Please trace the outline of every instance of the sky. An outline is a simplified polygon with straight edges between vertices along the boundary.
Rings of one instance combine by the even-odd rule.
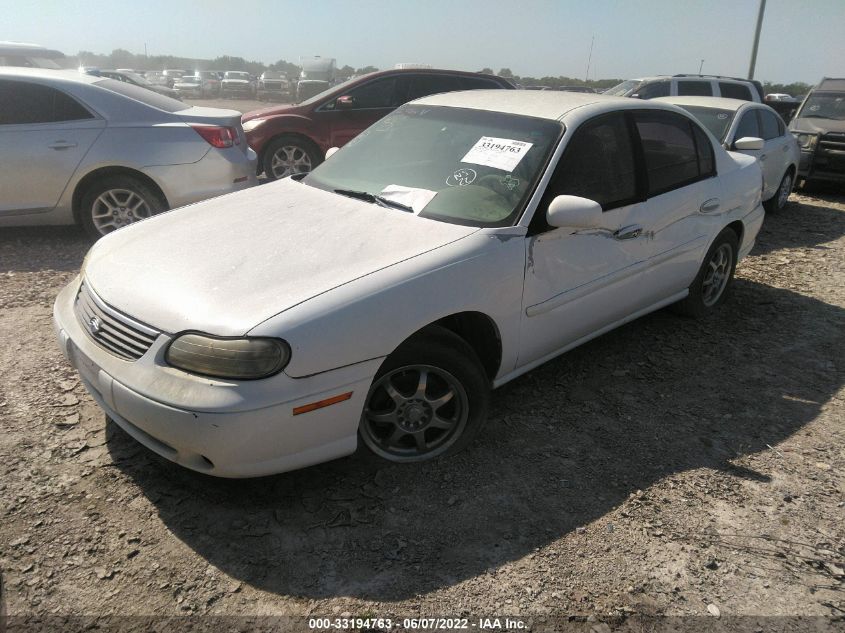
[[[35,42],[73,56],[81,50],[107,54],[118,47],[137,53],[163,54],[210,59],[224,54],[269,63],[282,59],[296,63],[300,56],[318,55],[335,58],[340,65],[390,67],[397,63],[424,63],[439,67],[467,70],[510,68],[515,75],[586,77],[589,63],[589,79],[630,78],[659,74],[697,73],[703,59],[703,73],[747,77],[759,0],[201,0],[23,0],[0,0],[0,40]],[[776,83],[804,82],[814,84],[823,76],[845,76],[845,0],[767,0],[755,78]]]

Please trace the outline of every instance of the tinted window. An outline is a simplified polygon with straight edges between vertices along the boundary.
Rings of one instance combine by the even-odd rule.
[[[645,99],[649,99],[666,96],[670,96],[670,82],[667,80],[663,81],[658,81],[645,84],[635,93],[640,98]]]
[[[737,140],[746,137],[762,138],[759,126],[756,112],[754,110],[750,110],[743,115],[740,121],[734,136],[734,140]]]
[[[433,94],[453,91],[463,89],[457,77],[449,76],[425,75],[418,76],[413,76],[408,101],[412,100]]]
[[[635,115],[636,124],[642,144],[649,186],[647,193],[651,196],[680,187],[699,178],[699,159],[691,122],[684,117],[670,113],[646,113],[640,112]]]
[[[60,91],[47,86],[30,83],[4,80],[0,82],[0,124],[30,124],[59,122],[89,119],[93,118],[92,114],[71,97]]]
[[[606,211],[636,199],[636,173],[630,133],[624,115],[614,114],[600,117],[581,126],[570,141],[550,183],[546,193],[548,201],[558,195],[572,195],[598,201]]]
[[[393,107],[398,104],[394,104],[394,78],[386,78],[371,82],[355,89],[351,90],[348,94],[354,98],[354,108],[358,109],[371,108],[382,108]]]
[[[765,110],[759,110],[758,113],[760,117],[762,136],[763,139],[768,140],[781,136],[781,131],[779,123],[779,118],[772,112]]]
[[[712,144],[707,135],[698,126],[692,125],[696,144],[699,163],[699,172],[702,177],[711,176],[715,174],[715,159]]]
[[[499,83],[489,79],[474,77],[461,77],[462,89],[470,90],[479,89],[498,89],[502,87]]]
[[[712,96],[712,86],[710,81],[686,81],[678,80],[678,95],[685,96]]]
[[[112,80],[114,79],[103,79],[95,83],[95,85],[157,109],[169,112],[175,112],[187,109],[190,107],[182,102],[159,94],[148,89],[133,84]]]
[[[753,100],[750,89],[747,86],[740,84],[725,82],[719,82],[719,88],[722,97],[751,101]]]

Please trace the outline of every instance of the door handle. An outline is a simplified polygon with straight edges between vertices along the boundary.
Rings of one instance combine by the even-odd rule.
[[[712,212],[718,210],[720,206],[720,200],[717,198],[713,198],[707,200],[701,204],[700,209],[701,212],[706,213]]]
[[[77,147],[77,143],[60,140],[61,141],[56,141],[48,146],[49,147],[56,150],[60,150]]]
[[[640,236],[643,230],[641,226],[635,225],[631,225],[618,229],[613,233],[613,237],[618,240],[625,240],[634,239]]]

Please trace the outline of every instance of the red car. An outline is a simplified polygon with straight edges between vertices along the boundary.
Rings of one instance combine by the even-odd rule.
[[[272,107],[243,114],[242,121],[248,143],[259,154],[258,171],[263,171],[268,179],[273,180],[297,173],[307,172],[323,161],[328,148],[342,146],[365,129],[404,103],[430,94],[470,89],[515,89],[508,81],[496,76],[467,72],[425,69],[395,69],[367,74],[340,84],[297,105]]]

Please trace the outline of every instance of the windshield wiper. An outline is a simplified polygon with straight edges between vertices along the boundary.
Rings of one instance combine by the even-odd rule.
[[[370,192],[342,189],[334,189],[334,193],[376,204],[380,206],[399,209],[407,212],[414,213],[413,207],[398,202]]]

